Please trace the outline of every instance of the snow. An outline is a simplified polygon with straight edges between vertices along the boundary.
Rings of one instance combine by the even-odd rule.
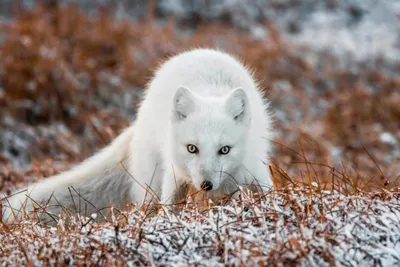
[[[392,145],[396,145],[397,144],[397,140],[396,139],[392,134],[387,132],[384,132],[380,134],[379,138],[381,142]]]
[[[154,216],[149,216],[135,209],[125,214],[128,218],[129,224],[123,224],[116,219],[100,224],[86,217],[90,222],[79,228],[79,220],[67,230],[63,227],[50,228],[29,222],[22,224],[11,233],[0,227],[2,238],[0,245],[3,253],[0,257],[1,266],[25,264],[24,253],[16,238],[24,243],[24,249],[34,266],[43,265],[47,259],[51,265],[57,264],[57,259],[67,259],[71,263],[83,262],[83,257],[89,257],[91,263],[100,261],[104,264],[151,265],[169,265],[184,266],[197,264],[203,266],[246,265],[258,266],[272,263],[282,267],[289,263],[301,266],[331,266],[333,262],[338,265],[372,265],[393,266],[400,262],[400,203],[399,196],[388,192],[384,197],[378,194],[346,196],[337,192],[323,191],[317,192],[293,187],[287,191],[271,191],[261,202],[249,196],[244,197],[245,202],[233,201],[229,206],[216,206],[205,212],[201,212],[194,206],[189,206],[178,214],[166,213],[162,210]]]
[[[264,38],[268,36],[268,32],[261,22],[270,21],[277,25],[289,43],[306,45],[315,50],[322,51],[327,51],[347,60],[348,56],[357,61],[363,61],[381,56],[390,61],[396,61],[400,56],[399,38],[400,34],[400,0],[357,0],[335,1],[326,0],[322,1],[308,0],[277,0],[271,1],[247,0],[156,0],[157,12],[161,20],[168,16],[173,16],[178,20],[190,19],[196,17],[204,21],[208,21],[224,19],[236,26],[250,31],[258,38]],[[127,0],[118,1],[115,17],[118,19],[125,18],[137,19],[146,15],[147,9],[145,3],[138,3],[134,4]],[[103,1],[92,1],[82,0],[76,2],[91,13],[95,10],[96,5],[102,4]],[[9,17],[10,3],[3,3],[4,11],[0,12],[0,17]],[[32,8],[32,1],[25,0],[21,3],[28,9]],[[28,45],[32,42],[27,39],[22,41]]]
[[[361,61],[382,56],[388,60],[395,61],[400,58],[400,51],[397,45],[399,39],[400,21],[396,16],[398,15],[396,9],[391,9],[390,1],[384,4],[381,0],[373,3],[370,1],[360,2],[360,11],[366,14],[360,15],[368,17],[355,22],[351,25],[344,10],[337,12],[328,12],[324,9],[311,14],[309,20],[305,22],[304,29],[301,33],[290,38],[294,42],[308,45],[317,50],[323,50],[328,51],[338,56],[345,56],[350,55],[357,61]],[[397,4],[393,2],[393,5]],[[377,3],[382,2],[382,4]]]
[[[339,1],[289,0],[281,1],[235,0],[202,1],[175,0],[159,0],[161,13],[173,15],[179,19],[186,19],[195,15],[206,21],[227,17],[231,23],[239,27],[247,29],[254,34],[257,39],[269,36],[259,21],[269,20],[278,26],[288,43],[295,45],[304,45],[315,51],[322,51],[331,53],[347,61],[364,61],[377,58],[381,56],[389,61],[396,62],[400,57],[400,47],[398,46],[400,37],[400,2],[396,0],[355,0]]]

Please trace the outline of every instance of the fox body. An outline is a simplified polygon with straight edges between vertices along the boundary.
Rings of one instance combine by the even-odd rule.
[[[179,187],[186,182],[201,190],[206,190],[211,195],[221,192],[229,194],[237,190],[238,186],[253,183],[260,185],[263,189],[271,187],[272,183],[268,170],[268,153],[271,147],[270,140],[273,136],[270,113],[257,84],[248,69],[235,58],[223,52],[209,49],[194,49],[171,57],[161,65],[148,85],[145,98],[139,108],[136,121],[116,138],[111,144],[73,169],[31,185],[22,193],[12,195],[3,200],[3,221],[12,221],[23,213],[31,212],[36,206],[45,204],[47,213],[59,214],[62,207],[72,208],[80,203],[80,212],[93,210],[121,202],[125,200],[140,203],[149,197],[158,197],[162,203],[172,203]]]

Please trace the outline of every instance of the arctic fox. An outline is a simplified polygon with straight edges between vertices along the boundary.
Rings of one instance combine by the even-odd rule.
[[[79,212],[86,211],[93,212],[108,205],[129,201],[141,204],[148,196],[158,198],[162,203],[171,204],[177,191],[182,184],[189,183],[199,190],[208,191],[211,195],[217,191],[231,195],[241,185],[254,183],[261,186],[263,190],[273,185],[268,169],[268,155],[273,135],[271,117],[267,103],[248,69],[234,57],[221,51],[209,49],[194,49],[174,56],[164,62],[156,72],[148,87],[145,98],[139,108],[136,121],[122,133],[107,147],[71,170],[30,185],[25,192],[13,195],[3,200],[3,221],[9,222],[35,210],[41,212],[42,207],[46,206],[46,214],[59,214],[63,207],[70,209],[79,205]]]

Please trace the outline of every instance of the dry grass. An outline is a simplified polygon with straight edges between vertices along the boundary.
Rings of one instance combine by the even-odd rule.
[[[259,195],[249,194],[244,189],[240,199],[223,206],[213,205],[202,211],[188,198],[181,212],[174,214],[165,207],[160,207],[156,214],[150,209],[139,210],[134,207],[125,212],[113,210],[105,223],[99,224],[94,221],[96,215],[78,218],[66,224],[64,219],[60,219],[56,228],[33,224],[31,220],[12,225],[0,225],[1,242],[0,259],[3,263],[13,265],[73,265],[77,266],[90,265],[118,266],[125,265],[177,265],[216,266],[230,265],[241,266],[255,265],[292,266],[372,265],[391,266],[399,264],[400,221],[399,194],[394,192],[344,194],[323,190],[315,184],[310,187],[289,186]]]

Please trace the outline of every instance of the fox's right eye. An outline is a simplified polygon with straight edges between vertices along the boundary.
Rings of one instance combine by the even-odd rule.
[[[194,153],[198,153],[198,149],[195,145],[191,144],[188,144],[187,147],[188,152],[194,154]]]

